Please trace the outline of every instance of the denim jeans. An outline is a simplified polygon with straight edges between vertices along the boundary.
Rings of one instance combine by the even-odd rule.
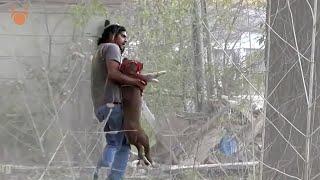
[[[130,151],[130,147],[124,134],[124,132],[118,132],[122,130],[123,114],[121,105],[116,105],[112,108],[108,108],[105,104],[97,109],[96,114],[97,117],[100,122],[107,120],[105,130],[111,131],[106,133],[105,135],[107,143],[97,165],[97,174],[100,167],[111,167],[111,170],[108,176],[108,180],[118,180],[122,179],[125,173],[126,168],[129,157]]]

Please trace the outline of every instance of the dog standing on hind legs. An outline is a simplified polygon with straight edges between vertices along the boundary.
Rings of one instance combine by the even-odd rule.
[[[150,151],[149,139],[145,132],[142,128],[140,123],[142,100],[142,93],[140,89],[135,86],[124,85],[121,87],[122,97],[123,112],[124,114],[123,129],[130,144],[132,144],[138,149],[138,154],[139,164],[142,159],[146,165],[152,165],[152,161]],[[143,65],[141,62],[134,60],[130,60],[125,58],[122,63],[120,67],[120,71],[125,74],[133,77],[137,77],[146,82],[158,82],[157,77],[161,75],[167,73],[164,71],[155,72],[153,73],[141,74],[141,70],[143,69]]]
[[[121,87],[122,98],[123,114],[124,114],[123,127],[127,140],[137,148],[138,152],[138,163],[139,165],[142,159],[146,165],[152,165],[152,161],[150,153],[149,139],[148,137],[142,128],[140,123],[142,100],[142,92],[138,87],[134,86],[125,85]],[[142,80],[146,82],[158,82],[157,77],[166,73],[165,71],[154,72],[154,73],[141,74],[141,70],[143,69],[143,65],[141,62],[133,60],[124,59],[120,67],[121,72],[130,76],[137,77]],[[93,179],[98,180],[99,171],[101,167],[108,167],[111,165],[105,165],[103,161],[103,157],[100,157],[98,164],[94,172]]]

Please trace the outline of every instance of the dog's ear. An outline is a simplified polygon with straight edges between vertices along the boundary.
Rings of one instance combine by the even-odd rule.
[[[143,68],[143,63],[139,61],[137,61],[135,60],[137,67],[137,72],[141,73],[141,72]]]
[[[131,74],[136,74],[136,73],[138,69],[137,65],[132,61],[132,63],[131,61],[128,67],[128,72]]]
[[[122,61],[122,63],[130,60],[128,58],[124,58]]]

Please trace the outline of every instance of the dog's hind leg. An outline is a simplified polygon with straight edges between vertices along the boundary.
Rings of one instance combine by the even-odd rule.
[[[143,160],[144,160],[143,151],[143,145],[139,143],[136,145],[136,147],[138,151],[138,161],[139,159],[138,165],[140,165],[142,159]]]
[[[149,139],[147,135],[145,134],[143,134],[143,138],[141,138],[141,139],[143,145],[145,156],[146,159],[144,159],[144,163],[147,165],[152,165],[152,160],[150,154],[150,150]]]

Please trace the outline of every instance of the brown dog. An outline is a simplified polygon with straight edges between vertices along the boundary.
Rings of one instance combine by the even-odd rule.
[[[125,131],[126,136],[130,144],[132,144],[137,147],[139,161],[143,160],[146,165],[152,164],[152,160],[150,154],[149,138],[144,131],[141,126],[140,121],[141,114],[142,96],[141,92],[139,88],[134,86],[124,85],[121,90],[122,92],[122,99],[124,115],[124,119],[123,128]],[[141,74],[141,70],[143,69],[143,65],[141,62],[133,60],[124,59],[120,67],[120,71],[123,73],[136,78],[139,78],[147,82],[158,82],[157,77],[165,73],[165,71],[162,71],[154,73],[145,74]],[[144,158],[143,153],[143,149],[145,154],[146,159]]]

